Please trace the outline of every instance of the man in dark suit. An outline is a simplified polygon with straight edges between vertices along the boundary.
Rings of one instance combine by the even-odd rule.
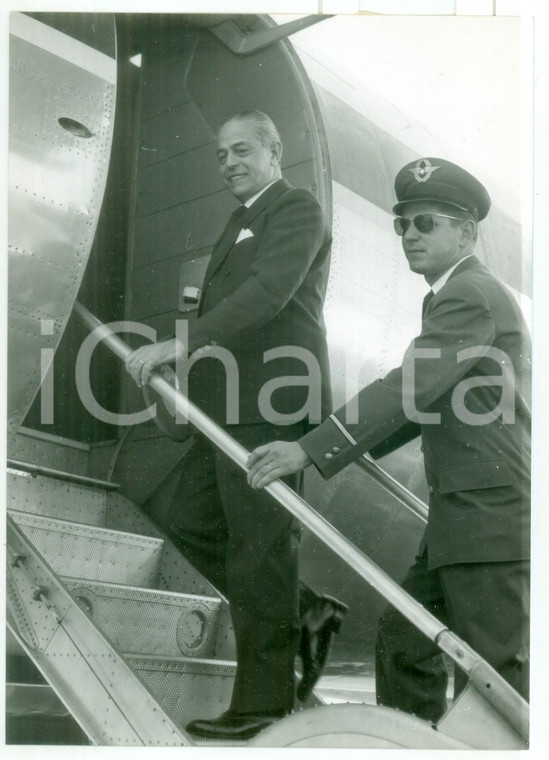
[[[520,310],[510,291],[486,269],[473,254],[478,224],[487,214],[491,203],[487,191],[474,177],[456,165],[438,158],[424,158],[405,166],[396,177],[395,231],[402,237],[403,249],[412,270],[423,275],[431,287],[424,303],[421,334],[408,347],[402,365],[360,391],[358,396],[297,442],[266,445],[251,454],[249,482],[258,489],[274,479],[313,463],[328,478],[367,450],[379,457],[421,433],[430,499],[427,528],[416,559],[402,586],[485,658],[524,698],[528,698],[529,580],[529,498],[530,418],[527,396],[530,385],[530,339]],[[446,709],[447,673],[437,647],[391,606],[380,619],[376,652],[377,701],[437,722]],[[463,673],[456,673],[457,691],[464,685]]]
[[[189,392],[191,400],[249,449],[276,438],[297,439],[331,412],[328,356],[322,310],[328,280],[330,240],[324,216],[316,199],[306,190],[292,188],[281,176],[282,145],[276,128],[268,116],[258,111],[237,114],[222,126],[218,136],[217,156],[224,184],[241,203],[215,245],[205,276],[196,320],[189,322],[187,346],[175,339],[136,350],[126,364],[139,386],[147,382],[151,369],[181,357],[187,350],[191,357]],[[230,710],[214,720],[195,720],[186,728],[195,735],[222,738],[249,738],[276,719],[292,711],[295,691],[294,658],[299,645],[305,671],[297,694],[305,700],[320,673],[330,637],[338,628],[346,607],[330,597],[317,595],[304,585],[298,598],[298,560],[299,528],[294,518],[268,495],[250,490],[244,472],[197,432],[182,474],[177,507],[171,516],[170,534],[189,560],[229,599],[237,646],[237,670]],[[287,478],[294,490],[301,489],[301,474]]]

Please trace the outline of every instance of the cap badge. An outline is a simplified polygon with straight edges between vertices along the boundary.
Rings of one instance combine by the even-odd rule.
[[[417,161],[413,169],[408,169],[413,175],[416,181],[422,183],[427,182],[435,171],[442,167],[432,165],[429,159],[424,158]]]

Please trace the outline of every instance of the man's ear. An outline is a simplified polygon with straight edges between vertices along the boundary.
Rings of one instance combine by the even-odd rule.
[[[461,226],[461,239],[462,247],[466,246],[475,240],[477,226],[475,221],[468,219]]]
[[[277,141],[272,141],[271,145],[272,165],[280,165],[282,156],[283,147],[281,143]]]

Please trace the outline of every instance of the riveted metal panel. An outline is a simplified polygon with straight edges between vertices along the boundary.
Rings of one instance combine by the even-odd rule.
[[[183,654],[190,657],[210,657],[214,654],[219,612],[221,600],[212,598],[186,595],[114,584],[103,584],[74,579],[64,579],[71,593],[92,620],[119,650],[129,653],[178,657]]]
[[[236,663],[224,661],[183,659],[175,660],[127,656],[126,661],[139,676],[166,712],[175,723],[183,727],[190,721],[199,718],[207,719],[217,717],[229,707],[236,669]]]
[[[105,522],[106,502],[106,493],[102,490],[63,481],[48,477],[34,476],[26,472],[10,470],[7,475],[7,503],[10,510],[20,511],[73,521],[91,525],[103,526]]]
[[[99,214],[108,170],[114,118],[116,65],[115,60],[23,14],[11,15],[10,59],[10,152],[8,269],[9,273],[9,359],[12,370],[8,393],[8,420],[12,435],[21,423],[41,383],[41,349],[55,349],[63,332],[81,282],[90,251]]]
[[[44,556],[55,572],[71,577],[94,579],[147,587],[156,586],[163,544],[162,540],[54,519],[15,511],[10,513],[14,520],[23,530],[26,536]]]

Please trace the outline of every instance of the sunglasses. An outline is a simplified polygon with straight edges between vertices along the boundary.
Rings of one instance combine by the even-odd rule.
[[[398,236],[403,236],[409,228],[412,223],[420,233],[431,233],[435,227],[435,217],[440,217],[462,221],[464,220],[455,217],[440,213],[429,212],[429,213],[419,214],[411,218],[401,217],[396,217],[393,221],[395,231]]]

